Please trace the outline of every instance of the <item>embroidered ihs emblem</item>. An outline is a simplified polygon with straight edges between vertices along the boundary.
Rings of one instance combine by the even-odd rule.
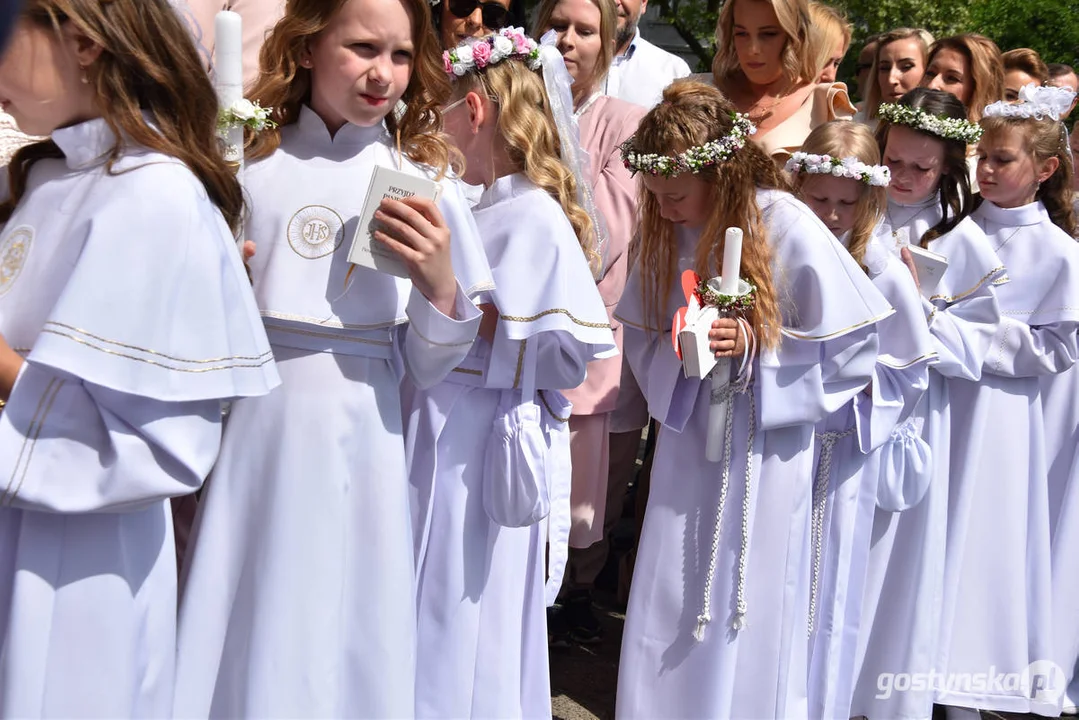
[[[293,250],[302,257],[309,259],[316,259],[332,254],[342,243],[344,234],[343,229],[344,224],[340,216],[332,209],[318,205],[310,205],[302,208],[292,216],[287,229],[288,241]]]
[[[28,257],[34,235],[33,227],[23,225],[15,228],[6,235],[0,243],[0,295],[3,295],[11,289],[21,272]]]

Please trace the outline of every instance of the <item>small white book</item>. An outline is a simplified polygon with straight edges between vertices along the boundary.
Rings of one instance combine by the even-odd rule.
[[[910,252],[914,262],[922,295],[927,298],[931,297],[935,292],[948,266],[948,260],[943,256],[916,245],[912,244],[906,247]]]
[[[694,299],[690,301],[685,318],[685,325],[678,333],[680,349],[681,349],[684,373],[687,378],[705,378],[716,364],[715,354],[710,348],[709,332],[713,323],[719,317],[718,308],[710,305],[700,308]]]
[[[349,262],[403,278],[409,278],[407,267],[401,259],[373,236],[373,231],[382,228],[374,216],[383,198],[403,199],[414,195],[437,202],[441,193],[441,185],[427,178],[409,174],[386,166],[376,166],[369,185],[348,257]]]

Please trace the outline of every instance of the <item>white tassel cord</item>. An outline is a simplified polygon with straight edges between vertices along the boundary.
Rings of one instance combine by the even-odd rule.
[[[697,642],[703,642],[706,627],[711,621],[711,595],[718,558],[723,514],[729,488],[733,438],[733,395],[748,393],[749,411],[747,438],[747,453],[745,483],[742,512],[741,535],[738,563],[738,576],[736,594],[736,610],[730,626],[737,631],[743,629],[747,612],[746,593],[746,568],[749,538],[749,520],[753,466],[753,448],[755,439],[756,419],[755,397],[749,385],[752,377],[752,357],[747,353],[743,359],[736,382],[724,387],[720,396],[710,398],[712,403],[727,402],[724,447],[724,460],[719,498],[701,609],[693,635]],[[753,337],[752,346],[756,345],[751,326],[740,318],[739,324],[748,348],[751,344],[748,338]]]
[[[812,635],[814,628],[819,589],[820,567],[822,557],[824,521],[827,505],[827,486],[831,474],[832,456],[835,445],[842,439],[852,434],[856,428],[852,427],[844,431],[832,431],[814,434],[821,444],[812,497],[812,534],[813,556],[811,591],[808,625],[808,634]]]

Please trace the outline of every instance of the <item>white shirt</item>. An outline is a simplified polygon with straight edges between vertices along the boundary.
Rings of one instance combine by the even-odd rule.
[[[690,75],[690,69],[687,63],[679,57],[662,49],[642,38],[638,28],[626,52],[614,57],[605,81],[604,94],[648,108],[658,104],[666,87],[675,80]]]

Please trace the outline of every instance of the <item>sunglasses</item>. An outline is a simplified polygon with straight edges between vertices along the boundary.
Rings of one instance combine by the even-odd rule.
[[[459,18],[467,18],[474,12],[477,7],[481,8],[483,26],[492,30],[499,30],[507,26],[509,13],[507,8],[496,2],[480,2],[480,0],[448,0],[448,8],[453,15]]]

